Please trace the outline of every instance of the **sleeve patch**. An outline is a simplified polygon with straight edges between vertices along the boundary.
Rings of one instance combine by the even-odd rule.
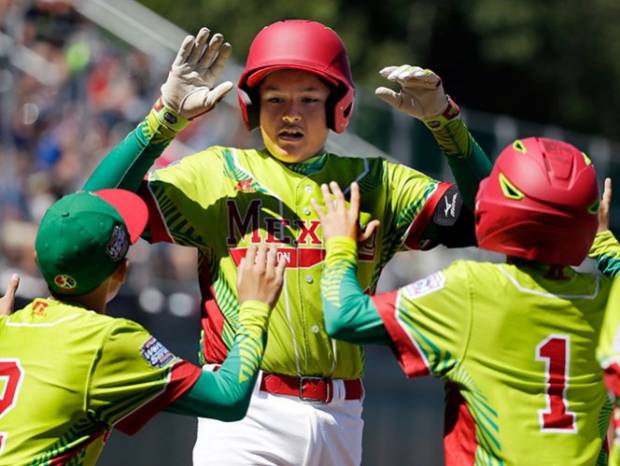
[[[151,366],[155,368],[164,368],[174,359],[174,355],[160,342],[154,337],[152,337],[144,343],[141,348],[141,355],[147,362]]]
[[[447,227],[453,226],[459,217],[463,203],[462,198],[456,186],[451,186],[443,195],[438,205],[436,206],[433,217],[433,223],[440,226]]]
[[[411,299],[417,298],[434,292],[442,289],[445,285],[445,278],[442,272],[437,272],[406,286],[403,290],[406,296]]]

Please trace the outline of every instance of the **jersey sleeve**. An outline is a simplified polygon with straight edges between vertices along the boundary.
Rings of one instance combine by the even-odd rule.
[[[605,373],[605,379],[609,390],[616,398],[620,397],[620,279],[615,279],[612,285],[610,293],[608,298],[606,310],[597,350],[597,357],[599,362]]]
[[[479,184],[482,180],[490,174],[492,167],[492,162],[475,140],[463,121],[458,115],[459,110],[451,100],[451,105],[446,114],[424,121],[447,160],[456,181],[459,191],[463,197],[464,204],[470,211],[474,212],[475,198]]]
[[[174,356],[169,350],[137,323],[123,319],[117,319],[105,337],[92,365],[88,382],[86,409],[95,418],[106,425],[111,425],[128,434],[136,433],[149,419],[189,390],[199,377],[201,372],[199,368]]]
[[[466,267],[463,262],[457,262],[448,268],[430,275],[400,289],[373,297],[373,301],[392,341],[395,354],[403,370],[408,377],[422,376],[430,374],[441,377],[445,376],[465,358],[471,328],[472,312],[470,287]]]
[[[236,421],[242,419],[247,411],[266,342],[266,335],[270,308],[268,304],[258,301],[246,301],[241,304],[239,326],[236,333],[234,343],[224,362],[216,372],[203,372],[195,385],[184,395],[169,407],[167,411],[188,415],[212,418],[225,421]]]
[[[325,266],[321,278],[321,292],[325,327],[330,337],[356,344],[378,343],[389,344],[390,340],[370,296],[364,293],[357,277],[357,244],[352,238],[344,237],[331,237],[326,242],[326,253]]]
[[[441,116],[433,120],[425,122],[447,160],[456,181],[456,187],[446,182],[439,182],[409,168],[387,163],[388,183],[390,204],[395,214],[396,238],[409,249],[428,249],[440,243],[452,247],[476,245],[473,224],[473,213],[476,194],[480,181],[490,174],[492,162],[474,139],[462,120],[458,116],[458,108],[453,103],[451,108],[456,108],[456,115]]]
[[[612,277],[614,277],[620,274],[620,244],[615,236],[610,230],[606,230],[597,234],[589,253],[589,256],[597,261],[597,265],[600,271],[605,275]]]
[[[604,379],[611,396],[615,401],[615,405],[612,420],[612,425],[615,439],[612,444],[610,455],[609,464],[615,466],[620,466],[620,413],[618,400],[620,399],[620,279],[616,278],[612,286],[608,300],[597,350],[597,358],[604,372]]]
[[[209,213],[217,210],[218,202],[221,198],[218,188],[217,178],[223,171],[217,153],[217,148],[213,147],[199,153],[185,157],[176,163],[151,173],[148,180],[139,191],[140,196],[144,199],[149,210],[148,230],[150,237],[145,238],[153,242],[172,242],[185,246],[202,247],[207,244],[208,228],[213,226],[216,218],[210,219]]]
[[[424,230],[431,219],[438,203],[443,194],[450,188],[451,184],[437,181],[411,168],[386,161],[384,169],[386,177],[385,181],[387,188],[387,206],[389,210],[389,222],[382,222],[391,229],[389,234],[399,247],[403,245],[411,249],[420,249],[424,246],[421,243]]]
[[[144,120],[105,156],[95,169],[86,182],[83,188],[86,192],[109,188],[120,188],[136,192],[140,187],[144,177],[156,159],[160,156],[176,135],[180,131],[187,125],[188,121],[166,108],[158,101]]]

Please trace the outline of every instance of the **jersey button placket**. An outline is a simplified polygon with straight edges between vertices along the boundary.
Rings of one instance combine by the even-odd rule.
[[[305,308],[307,300],[311,292],[306,280],[307,276],[302,279],[305,271],[299,266],[296,271],[299,294],[299,317],[302,330],[303,357],[302,372],[303,376],[305,368],[307,371],[307,366],[309,355],[309,346],[310,344],[308,336],[308,321]],[[310,186],[303,183],[299,183],[297,186],[295,200],[295,211],[301,213],[300,220],[305,223],[311,217],[313,212],[310,207],[307,187]],[[300,246],[299,241],[296,241],[297,257],[301,261],[301,254],[303,250]],[[297,236],[302,232],[298,231]]]

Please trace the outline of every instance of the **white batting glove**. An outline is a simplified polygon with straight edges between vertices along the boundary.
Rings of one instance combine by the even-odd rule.
[[[208,42],[210,30],[202,27],[196,36],[187,36],[181,46],[172,65],[168,78],[161,88],[162,98],[164,105],[183,117],[191,119],[210,111],[233,87],[233,82],[227,81],[215,86],[218,77],[231,53],[231,46],[228,42],[224,42],[224,37],[218,33],[214,34]]]
[[[449,99],[445,92],[440,78],[433,71],[410,65],[403,65],[399,66],[388,66],[379,71],[381,76],[400,85],[400,93],[386,87],[379,87],[374,91],[377,96],[398,110],[422,120],[435,117],[444,113],[449,106]]]

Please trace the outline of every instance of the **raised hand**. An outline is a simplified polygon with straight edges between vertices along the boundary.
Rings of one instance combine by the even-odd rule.
[[[597,232],[602,232],[609,229],[610,218],[609,220],[612,195],[612,183],[611,178],[606,178],[604,184],[604,189],[598,212],[598,216],[599,224]]]
[[[347,236],[359,242],[363,242],[370,238],[379,225],[379,220],[374,220],[370,221],[363,230],[360,230],[359,223],[360,197],[358,184],[354,181],[351,185],[351,189],[350,204],[348,208],[343,194],[339,186],[336,182],[332,181],[329,186],[325,184],[321,186],[326,211],[321,207],[315,199],[311,199],[311,203],[321,222],[324,240],[337,236]]]
[[[19,277],[17,274],[13,274],[9,280],[7,285],[6,294],[0,298],[0,316],[6,316],[10,315],[13,311],[16,292],[18,288],[19,284]]]
[[[196,36],[188,36],[184,39],[173,63],[167,81],[161,86],[162,99],[165,105],[183,117],[191,119],[210,111],[233,87],[233,82],[226,81],[216,86],[216,81],[231,53],[231,45],[225,41],[222,34],[216,33],[209,39],[210,30],[202,27]]]
[[[445,92],[440,78],[433,71],[419,67],[405,64],[400,66],[388,66],[379,71],[381,76],[400,85],[400,92],[395,91],[386,87],[380,87],[375,90],[376,95],[396,109],[419,119],[423,119],[435,117],[443,113],[449,107],[449,100]]]
[[[241,261],[237,271],[237,286],[240,303],[251,300],[264,302],[272,308],[276,303],[282,288],[286,260],[283,256],[277,261],[277,248],[268,248],[263,242],[259,246],[251,245],[248,249],[246,255]]]

